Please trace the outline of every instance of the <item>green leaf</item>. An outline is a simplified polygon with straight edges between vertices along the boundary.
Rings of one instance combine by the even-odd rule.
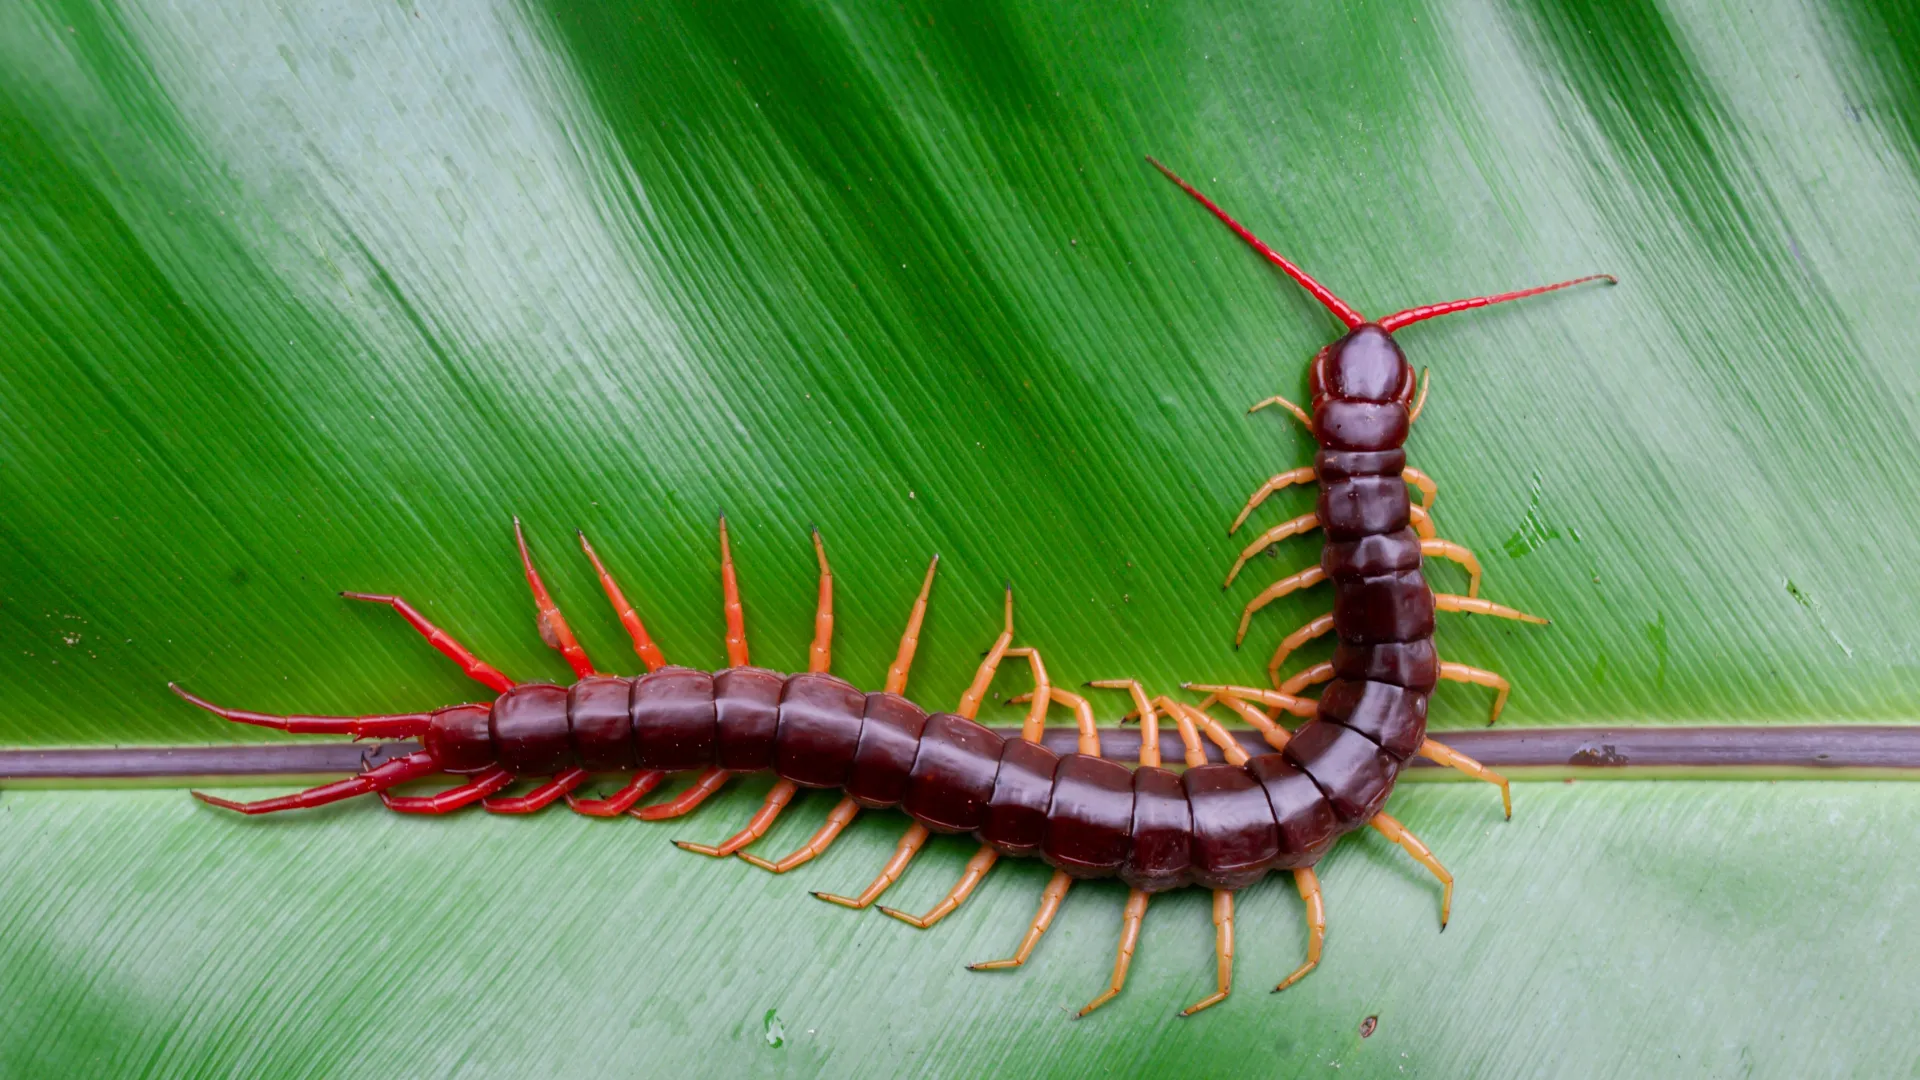
[[[1489,599],[1553,616],[1551,628],[1449,616],[1441,652],[1513,679],[1510,724],[1910,720],[1920,683],[1920,539],[1909,502],[1920,410],[1911,253],[1920,247],[1920,53],[1911,3],[1822,0],[1723,10],[1656,3],[1068,5],[91,4],[27,0],[0,16],[0,746],[208,743],[277,737],[213,720],[165,694],[169,679],[236,706],[317,713],[414,709],[482,695],[387,611],[335,599],[341,589],[398,593],[517,678],[564,675],[535,633],[508,526],[518,513],[560,602],[602,667],[638,667],[569,534],[587,529],[672,660],[723,663],[714,518],[729,515],[756,662],[800,667],[813,624],[812,522],[824,533],[839,582],[836,671],[877,685],[930,555],[944,557],[911,692],[950,706],[998,627],[1001,581],[1015,582],[1020,632],[1060,679],[1261,680],[1273,644],[1327,601],[1294,595],[1257,614],[1244,651],[1229,649],[1240,608],[1266,583],[1313,561],[1312,540],[1290,542],[1219,589],[1242,543],[1224,528],[1262,479],[1310,459],[1306,433],[1260,398],[1301,395],[1307,361],[1337,330],[1324,311],[1141,161],[1152,152],[1367,314],[1607,270],[1621,281],[1420,325],[1400,339],[1436,379],[1409,453],[1440,484],[1439,529],[1481,555]],[[1324,1075],[1332,1059],[1429,1072],[1901,1071],[1905,1045],[1869,1034],[1914,1003],[1895,967],[1913,903],[1887,878],[1913,797],[1897,786],[1527,788],[1518,827],[1486,836],[1484,792],[1408,792],[1393,810],[1462,875],[1456,929],[1431,939],[1429,884],[1375,838],[1348,842],[1326,868],[1335,931],[1326,970],[1276,1000],[1257,991],[1298,956],[1298,903],[1277,883],[1248,894],[1241,993],[1204,1019],[1158,1022],[1209,982],[1204,896],[1171,898],[1127,995],[1078,1028],[1055,1022],[1100,982],[1119,899],[1103,887],[1053,933],[1042,970],[1001,982],[955,969],[1009,944],[1041,877],[1020,866],[932,935],[812,905],[801,886],[840,887],[878,864],[892,827],[869,822],[799,883],[672,853],[638,822],[393,822],[372,807],[241,824],[163,793],[13,793],[0,800],[9,1001],[57,979],[0,1038],[0,1072],[353,1073],[634,1069],[926,1071],[1266,1068]],[[1450,687],[1434,703],[1437,729],[1477,724],[1485,697]],[[1306,510],[1310,492],[1285,491],[1251,520],[1262,529]],[[747,812],[739,795],[684,827],[717,836]],[[931,900],[942,873],[915,869],[913,903]]]

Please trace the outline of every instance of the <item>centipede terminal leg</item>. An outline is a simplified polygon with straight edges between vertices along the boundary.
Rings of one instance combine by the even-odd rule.
[[[1024,965],[1040,939],[1051,925],[1073,880],[1064,870],[1056,870],[1043,890],[1041,901],[1035,916],[1012,957],[969,965],[969,970],[978,971],[1004,970]]]
[[[354,777],[325,784],[289,795],[244,803],[209,795],[196,790],[191,793],[195,798],[210,805],[250,815],[319,806],[359,795],[378,792],[440,771],[438,762],[425,750],[383,763]]]

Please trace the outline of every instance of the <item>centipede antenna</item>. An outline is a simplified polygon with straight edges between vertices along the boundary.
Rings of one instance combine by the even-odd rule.
[[[1208,198],[1148,154],[1147,161],[1204,206],[1254,248],[1277,265],[1349,328],[1358,327],[1367,321],[1361,314],[1300,268],[1261,241]]]
[[[1525,298],[1602,279],[1609,285],[1618,284],[1614,275],[1601,273],[1589,275],[1553,284],[1499,294],[1451,301],[1407,309],[1379,320],[1378,326],[1390,333],[1406,325],[1457,312]]]

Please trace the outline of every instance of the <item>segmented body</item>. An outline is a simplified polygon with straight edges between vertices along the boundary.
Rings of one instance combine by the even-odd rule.
[[[1272,492],[1293,483],[1319,482],[1317,511],[1270,530],[1245,551],[1233,572],[1270,543],[1319,527],[1327,534],[1319,566],[1276,582],[1248,605],[1240,627],[1267,602],[1326,580],[1333,584],[1333,612],[1286,637],[1270,668],[1276,689],[1192,685],[1210,696],[1196,705],[1153,697],[1129,679],[1090,684],[1130,691],[1144,728],[1138,768],[1101,757],[1090,705],[1050,683],[1037,649],[1014,648],[1011,588],[1004,628],[954,712],[928,712],[902,695],[935,570],[930,566],[884,691],[865,692],[829,673],[833,578],[816,531],[822,584],[809,672],[789,675],[751,666],[724,517],[719,525],[729,667],[714,673],[668,664],[583,534],[580,540],[648,672],[635,678],[598,673],[545,589],[522,537],[519,548],[544,635],[580,676],[571,686],[512,680],[474,655],[397,596],[342,595],[390,605],[471,676],[499,692],[494,702],[375,717],[278,716],[221,708],[175,688],[183,697],[228,719],[296,732],[421,739],[422,749],[344,781],[249,804],[200,795],[214,805],[259,814],[378,792],[393,810],[440,814],[478,801],[493,812],[528,813],[563,797],[581,814],[659,819],[688,812],[733,774],[772,771],[778,778],[753,822],[719,846],[680,845],[783,873],[819,854],[860,809],[899,809],[914,821],[883,872],[857,898],[815,894],[848,907],[867,907],[894,881],[928,833],[973,834],[982,845],[958,884],[924,917],[882,909],[923,929],[951,913],[1000,856],[1038,857],[1056,869],[1017,955],[975,969],[1018,967],[1048,926],[1071,880],[1116,877],[1130,888],[1111,987],[1080,1012],[1085,1015],[1121,990],[1150,894],[1191,885],[1213,889],[1219,988],[1187,1013],[1224,1000],[1232,982],[1234,893],[1274,870],[1291,870],[1308,911],[1308,960],[1275,989],[1284,989],[1317,965],[1326,925],[1314,866],[1343,833],[1370,824],[1431,869],[1444,885],[1443,926],[1453,879],[1414,836],[1381,811],[1401,769],[1416,752],[1507,790],[1504,778],[1426,737],[1427,702],[1440,678],[1496,687],[1495,716],[1508,689],[1499,675],[1438,660],[1433,641],[1436,609],[1544,621],[1476,598],[1480,567],[1467,550],[1437,537],[1406,485],[1434,486],[1407,466],[1403,445],[1418,411],[1414,377],[1391,332],[1415,321],[1592,280],[1411,309],[1372,323],[1241,227],[1198,191],[1159,168],[1346,322],[1350,333],[1320,351],[1309,370],[1312,413],[1274,397],[1309,425],[1320,448],[1313,467],[1276,475],[1249,502],[1237,526]],[[807,846],[774,863],[746,853],[800,788],[842,789],[845,796]],[[1033,704],[1019,738],[1004,737],[972,719],[999,663],[1009,656],[1025,656],[1034,672]],[[1457,560],[1473,575],[1468,597],[1434,594],[1421,569],[1428,554]],[[1332,659],[1281,681],[1277,668],[1294,647],[1330,629],[1338,638]],[[1080,753],[1056,754],[1039,742],[1050,706],[1071,708],[1080,732]],[[1250,757],[1205,710],[1226,705],[1259,729],[1273,751]],[[1177,772],[1160,766],[1158,707],[1176,722],[1187,768]],[[632,772],[630,783],[607,799],[575,800],[571,792],[597,772]],[[669,802],[632,809],[669,774],[698,771],[696,784]],[[438,772],[466,778],[434,796],[393,796],[391,787]],[[547,780],[518,798],[488,798],[522,777]],[[1306,719],[1290,733],[1273,722],[1281,710]],[[1203,737],[1222,748],[1225,764],[1207,764]],[[1298,694],[1317,682],[1328,683],[1318,702]]]

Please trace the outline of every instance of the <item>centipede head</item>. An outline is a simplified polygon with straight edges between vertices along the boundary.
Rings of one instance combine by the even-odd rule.
[[[1310,392],[1316,404],[1329,397],[1380,403],[1411,403],[1415,384],[1414,371],[1391,334],[1377,324],[1364,323],[1319,351],[1311,367],[1309,375]]]

